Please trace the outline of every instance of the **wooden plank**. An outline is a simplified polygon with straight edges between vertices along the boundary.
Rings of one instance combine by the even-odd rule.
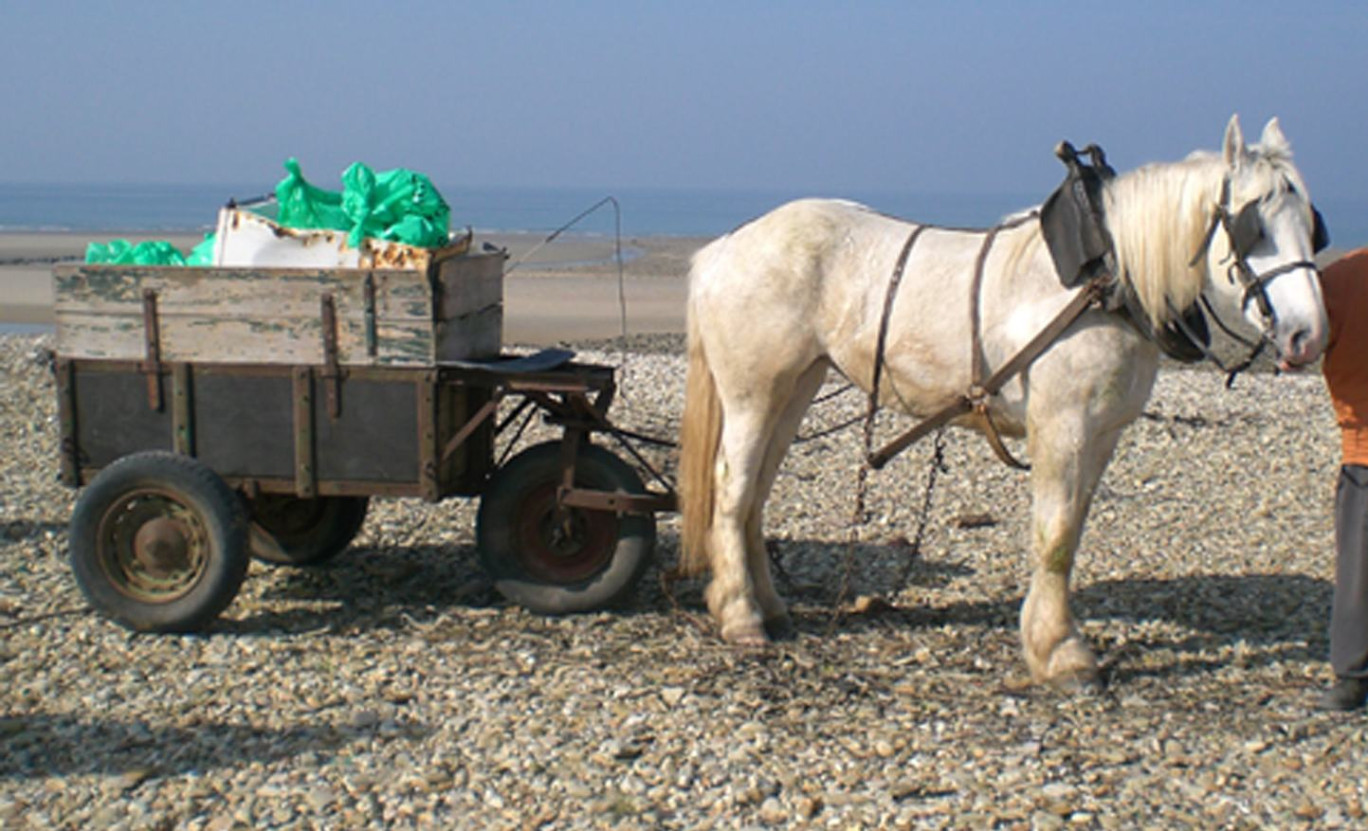
[[[336,279],[245,279],[242,272],[204,269],[222,279],[147,277],[148,270],[127,270],[85,281],[78,275],[57,286],[56,315],[59,353],[67,356],[125,360],[146,358],[145,332],[138,288],[157,291],[160,356],[163,361],[188,361],[294,363],[321,363],[323,359],[322,327],[318,301],[323,293],[336,292],[339,321],[338,355],[342,363],[419,364],[431,362],[433,329],[428,292],[417,274],[388,275],[377,283],[375,327],[377,355],[367,355],[363,283],[350,284]]]
[[[432,365],[440,360],[496,356],[502,348],[502,254],[439,260],[430,270],[199,268],[100,266],[62,266],[54,269],[54,308],[59,356],[139,361],[147,357],[142,305],[146,291],[155,293],[161,361],[320,364],[324,359],[320,298],[331,293],[337,312],[337,359],[344,365],[410,366]]]
[[[496,357],[502,350],[502,299],[503,255],[448,259],[437,265],[436,298],[437,316],[434,353],[437,362]]]
[[[317,316],[319,297],[325,293],[335,294],[341,314],[363,318],[365,309],[363,272],[260,271],[229,269],[88,267],[73,269],[65,267],[57,269],[54,287],[54,308],[57,313],[76,312],[111,315],[127,315],[149,289],[156,293],[159,312],[166,315],[200,318],[237,317],[262,321],[311,319]],[[375,309],[377,320],[396,322],[433,320],[432,294],[423,275],[415,272],[377,272]]]

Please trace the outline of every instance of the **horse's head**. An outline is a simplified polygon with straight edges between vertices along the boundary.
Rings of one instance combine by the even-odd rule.
[[[1246,146],[1237,116],[1232,117],[1226,130],[1223,149],[1224,172],[1218,191],[1212,197],[1210,223],[1193,265],[1205,261],[1206,287],[1215,303],[1240,314],[1277,350],[1280,367],[1289,368],[1312,363],[1324,349],[1329,331],[1313,257],[1328,241],[1320,216],[1311,203],[1303,179],[1291,161],[1291,149],[1275,118],[1269,121],[1258,144]]]

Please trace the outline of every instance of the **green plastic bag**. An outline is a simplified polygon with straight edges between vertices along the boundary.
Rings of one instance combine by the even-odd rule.
[[[106,243],[91,243],[87,246],[85,262],[89,264],[131,265],[154,266],[183,266],[187,264],[185,256],[168,241],[145,241],[135,245],[124,239],[116,239]]]
[[[146,241],[135,245],[124,239],[116,239],[106,243],[91,242],[87,245],[85,260],[87,264],[134,265],[151,266],[212,266],[215,234],[210,233],[186,255],[168,241]]]
[[[441,247],[448,242],[450,208],[426,176],[401,168],[376,174],[364,164],[356,162],[343,173],[342,209],[351,222],[349,244],[355,248],[363,237],[373,237],[428,248]]]
[[[340,193],[317,187],[304,179],[298,161],[291,157],[284,163],[288,174],[276,187],[278,211],[276,221],[287,227],[347,231],[349,246],[358,247],[364,237],[372,237],[421,247],[436,248],[447,244],[451,210],[427,176],[402,168],[376,173],[364,163],[355,162],[342,174],[343,189]]]
[[[209,266],[213,265],[214,246],[216,241],[216,233],[208,233],[203,241],[196,245],[185,259],[185,266]]]
[[[353,163],[343,174],[343,191],[335,192],[314,186],[304,178],[298,161],[292,157],[284,163],[287,174],[276,186],[277,212],[275,221],[284,226],[301,229],[323,229],[349,232],[348,243],[355,249],[366,236],[426,248],[440,248],[449,242],[450,208],[426,176],[401,168],[377,173],[360,162]],[[134,245],[120,238],[106,243],[89,243],[86,253],[87,264],[163,266],[208,266],[213,265],[214,234],[209,234],[185,256],[168,241],[148,241]]]
[[[303,229],[318,229],[347,230],[351,223],[342,209],[342,194],[316,187],[305,180],[297,160],[291,156],[284,164],[288,175],[277,184],[275,191],[278,208],[276,221],[287,227]]]

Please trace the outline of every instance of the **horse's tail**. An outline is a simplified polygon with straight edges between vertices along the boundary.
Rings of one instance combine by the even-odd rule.
[[[691,302],[687,315],[688,366],[684,407],[680,428],[679,501],[681,516],[681,552],[677,571],[680,576],[693,576],[706,572],[710,565],[707,537],[712,524],[715,484],[715,466],[722,425],[722,412],[714,377],[699,334],[699,322]]]

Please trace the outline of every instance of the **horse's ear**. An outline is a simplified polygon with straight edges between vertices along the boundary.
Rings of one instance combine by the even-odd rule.
[[[1233,114],[1226,128],[1223,149],[1223,156],[1227,166],[1234,167],[1240,159],[1244,156],[1246,148],[1239,120],[1238,114]]]
[[[1268,121],[1264,128],[1260,143],[1266,152],[1276,155],[1290,155],[1290,144],[1281,130],[1278,118],[1275,116]]]

